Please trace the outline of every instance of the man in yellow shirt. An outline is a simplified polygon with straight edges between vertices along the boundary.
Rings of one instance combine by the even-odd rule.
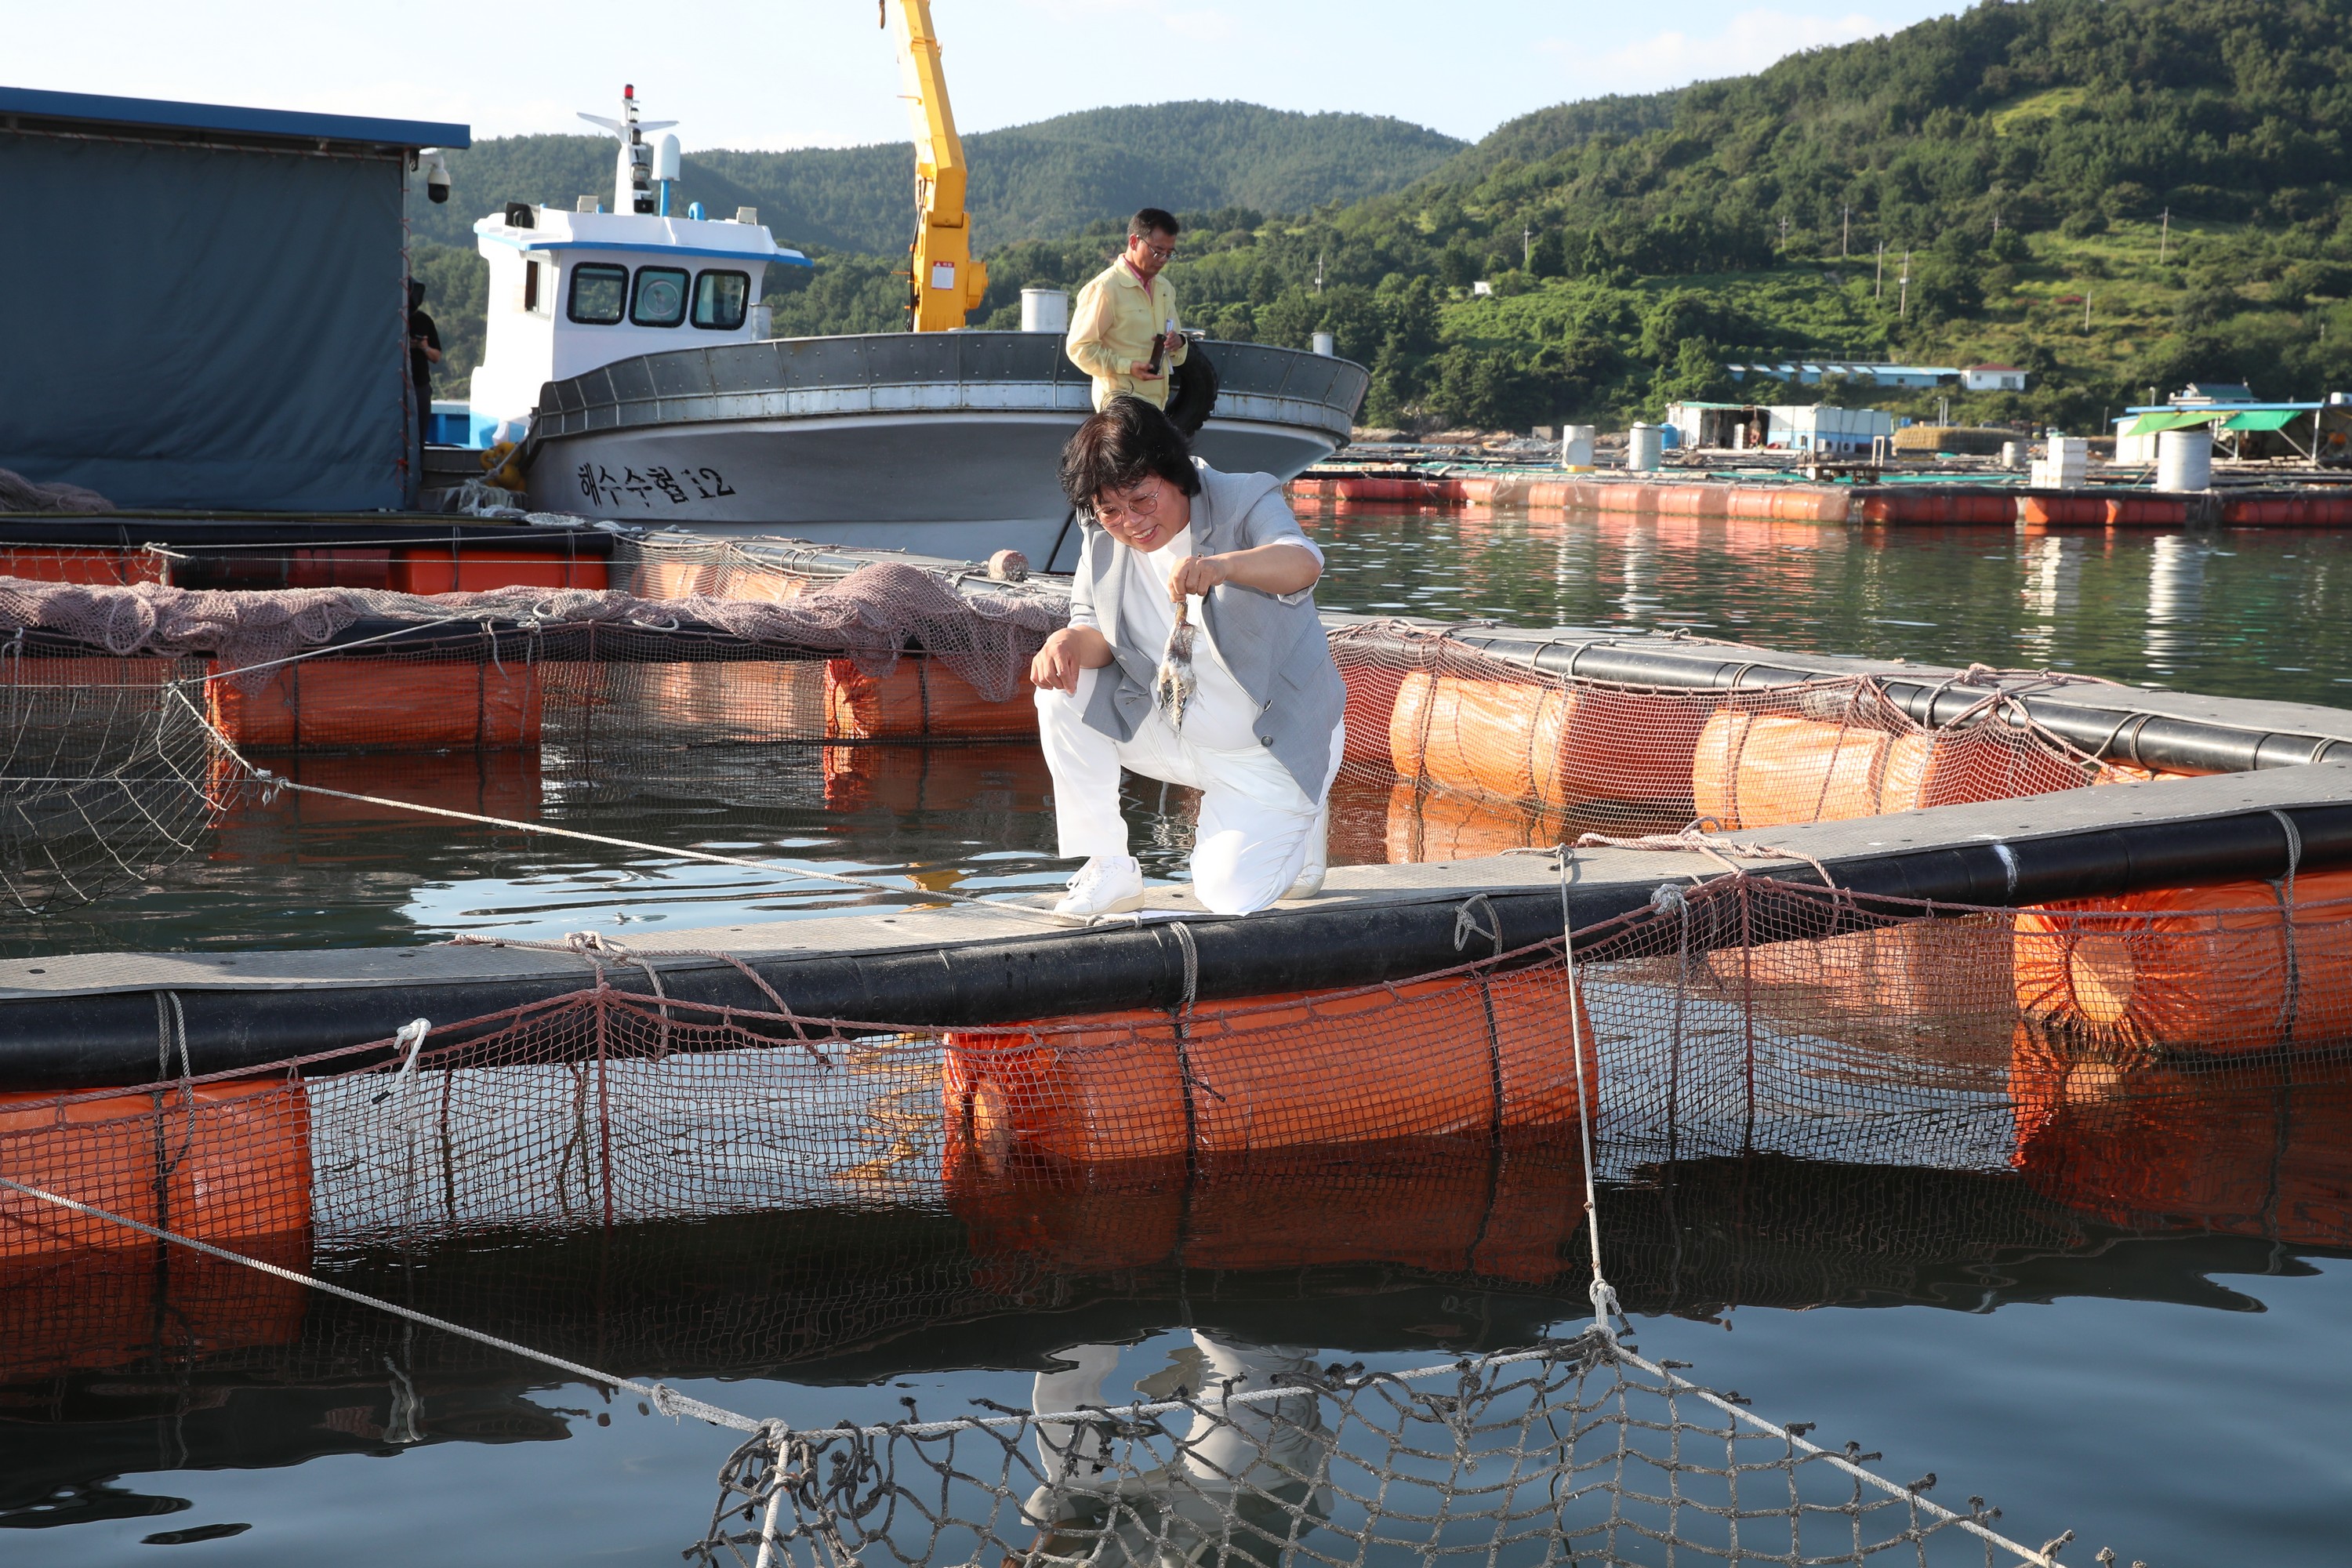
[[[1083,288],[1077,298],[1065,347],[1070,361],[1093,378],[1093,406],[1101,411],[1112,397],[1126,393],[1164,410],[1169,397],[1169,372],[1186,359],[1186,341],[1172,328],[1178,316],[1173,286],[1159,275],[1175,251],[1179,220],[1164,210],[1147,206],[1135,214],[1124,254]],[[1161,344],[1158,366],[1151,364],[1156,341]]]

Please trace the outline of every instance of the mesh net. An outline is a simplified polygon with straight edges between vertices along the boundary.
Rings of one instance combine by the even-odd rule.
[[[1736,1408],[1597,1331],[1572,1342],[1402,1373],[1367,1373],[1360,1364],[1316,1367],[1305,1352],[1201,1340],[1202,1353],[1175,1399],[1132,1405],[826,1431],[752,1439],[721,1472],[721,1500],[698,1559],[707,1563],[961,1563],[1144,1564],[1662,1562],[1858,1563],[1891,1551],[1912,1562],[1994,1563],[2020,1551],[1990,1528],[2000,1515],[1972,1498],[1958,1515],[1925,1500],[1932,1475],[1903,1489],[1877,1480],[1858,1445],[1833,1455]]]
[[[1638,1301],[1687,1305],[1718,1276],[1655,1211],[1699,1201],[1720,1168],[1756,1231],[1734,1274],[1771,1299],[1773,1247],[1818,1274],[1806,1243],[1851,1229],[1860,1292],[1962,1250],[1958,1232],[2050,1247],[2087,1225],[2175,1224],[2305,1246],[2352,1243],[2352,1178],[2339,1154],[2347,1037],[2326,1007],[2352,909],[2326,874],[2221,909],[1937,910],[1729,876],[1578,934],[1574,989],[1557,942],[1391,986],[970,1030],[865,1024],[667,1001],[609,946],[594,988],[496,1016],[211,1079],[177,1072],[169,995],[158,999],[162,1075],[151,1085],[0,1101],[0,1176],[293,1268],[362,1279],[401,1258],[461,1304],[467,1277],[493,1285],[520,1251],[550,1302],[614,1265],[616,1236],[725,1254],[726,1227],[798,1215],[811,1279],[856,1236],[885,1238],[884,1291],[828,1287],[774,1322],[647,1293],[640,1352],[677,1363],[762,1350],[787,1358],[1053,1296],[1048,1281],[1384,1264],[1571,1297],[1588,1281],[1578,1096],[1592,1093],[1604,1259]],[[1370,1561],[1408,1553],[1647,1557],[1654,1546],[1775,1562],[1982,1550],[1983,1539],[1899,1486],[1887,1491],[1591,1339],[1406,1379],[1321,1368],[1241,1338],[1227,1371],[1143,1412],[787,1435],[740,1455],[709,1551],[724,1555],[769,1525],[783,1546],[926,1562],[1166,1555]],[[151,1346],[163,1288],[179,1354],[216,1356],[325,1333],[295,1291],[206,1266],[157,1273],[142,1237],[12,1190],[0,1198],[0,1334],[13,1375],[121,1362]],[[1780,1214],[1745,1195],[1772,1157],[1820,1173]],[[616,1345],[603,1304],[589,1321],[547,1306],[547,1336]],[[2247,1006],[2264,941],[2294,1005]],[[2125,993],[2158,1001],[2123,1031],[2098,1012]],[[761,1262],[742,1301],[772,1300],[777,1274]]]

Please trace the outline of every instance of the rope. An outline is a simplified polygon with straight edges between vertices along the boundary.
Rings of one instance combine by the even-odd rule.
[[[1694,824],[1675,833],[1623,837],[1588,832],[1576,841],[1576,847],[1694,852],[1705,855],[1732,875],[1745,877],[1749,874],[1737,859],[1796,859],[1810,865],[1821,878],[1823,887],[1836,892],[1840,886],[1821,859],[1801,850],[1715,837]]]
[[[588,1382],[640,1394],[663,1414],[675,1417],[689,1416],[741,1432],[761,1433],[776,1429],[776,1423],[764,1422],[697,1400],[658,1383],[647,1384],[560,1358],[519,1343],[436,1317],[315,1278],[133,1219],[0,1175],[0,1187],[94,1218],[124,1226],[146,1236],[334,1296],[562,1371]]]
[[[2285,837],[2287,856],[2284,879],[2270,884],[2280,902],[2285,975],[2278,1028],[2282,1038],[2291,1043],[2299,1013],[2300,993],[2300,961],[2294,887],[2304,842],[2297,823],[2284,811],[2273,807],[2270,813],[2282,826]]]

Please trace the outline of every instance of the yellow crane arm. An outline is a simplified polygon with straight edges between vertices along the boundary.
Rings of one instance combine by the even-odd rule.
[[[987,281],[985,265],[971,257],[970,223],[964,205],[967,168],[950,104],[929,0],[898,0],[893,33],[913,131],[916,156],[917,231],[910,247],[910,327],[916,331],[961,328],[983,297]],[[886,23],[891,19],[891,0],[880,0]]]

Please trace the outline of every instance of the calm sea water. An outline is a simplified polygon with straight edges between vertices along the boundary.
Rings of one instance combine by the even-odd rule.
[[[2231,1221],[2118,1231],[2095,1200],[1990,1151],[1952,1171],[1883,1154],[1832,1167],[1756,1154],[1644,1173],[1603,1194],[1603,1233],[1646,1353],[1692,1361],[1696,1377],[1877,1451],[1896,1480],[1936,1471],[1946,1502],[1986,1495],[2021,1539],[2077,1531],[2076,1562],[2104,1544],[2152,1565],[2339,1563],[2352,1494],[2352,1361],[2340,1347],[2352,1310],[2352,1116],[2327,1085],[2266,1090],[2197,1121],[2256,1130],[2200,1145]],[[241,1563],[676,1560],[706,1522],[729,1437],[328,1303],[191,1301],[170,1283],[82,1301],[72,1281],[0,1280],[13,1381],[0,1388],[0,1560],[35,1563],[144,1563],[162,1551]],[[1427,1240],[1461,1219],[1395,1173],[1361,1177],[1326,1215],[1329,1188],[1269,1185],[1252,1201],[1314,1220],[1322,1254],[1297,1268],[1242,1258],[1114,1269],[1076,1244],[1014,1242],[940,1204],[637,1229],[571,1243],[517,1238],[336,1263],[337,1278],[632,1375],[665,1377],[719,1404],[807,1426],[963,1411],[975,1397],[1026,1404],[1031,1372],[1068,1344],[1125,1345],[1110,1399],[1203,1331],[1397,1368],[1527,1339],[1584,1316],[1580,1271],[1549,1281],[1482,1279]],[[1526,624],[1679,626],[1769,647],[2074,669],[2184,689],[2333,702],[2352,676],[2338,539],[2289,533],[2021,535],[2004,530],[1863,531],[1396,510],[1310,516],[1331,557],[1326,605]],[[287,797],[241,809],[198,857],[72,921],[5,929],[9,951],[417,942],[467,930],[526,936],[796,918],[867,897],[648,855],[434,825]],[[312,763],[315,782],[939,888],[1043,887],[1058,880],[1042,769],[1017,747],[882,752],[827,786],[812,750],[747,751],[614,784],[510,758]],[[194,1363],[135,1350],[204,1311],[231,1348]],[[1149,791],[1129,801],[1171,870],[1184,843],[1184,806]],[[2190,1141],[2156,1128],[2140,1156],[2159,1161]]]

